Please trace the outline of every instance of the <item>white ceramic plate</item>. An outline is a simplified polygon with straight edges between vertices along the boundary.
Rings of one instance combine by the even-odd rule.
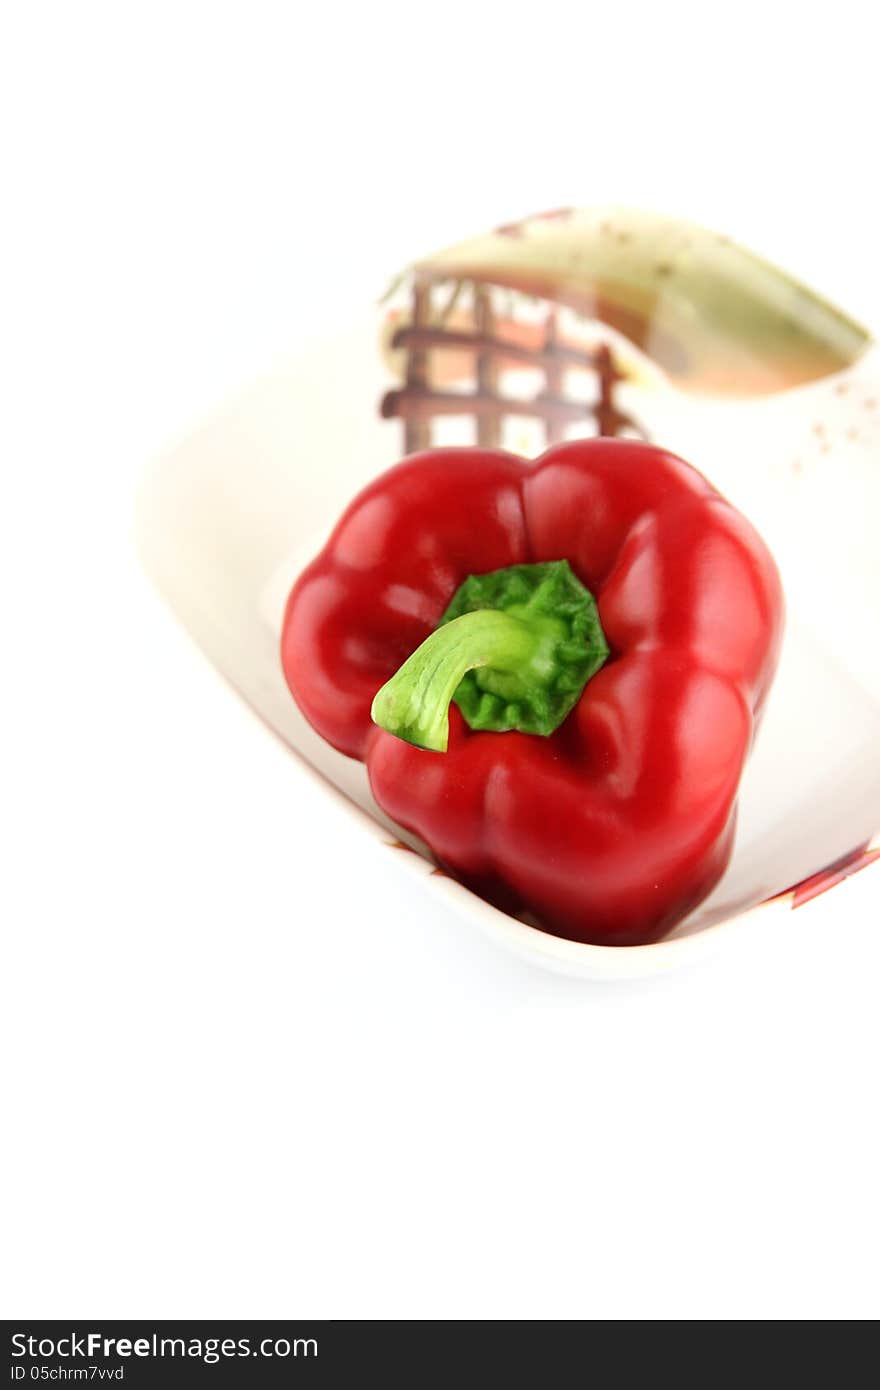
[[[612,311],[601,326],[582,312],[556,332],[603,334],[627,373],[615,399],[652,438],[695,463],[757,525],[777,557],[786,591],[788,622],[780,669],[741,789],[737,840],[730,867],[712,895],[663,943],[633,948],[590,946],[556,938],[498,911],[437,870],[422,846],[390,823],[372,802],[363,766],[333,751],[308,727],[287,692],[278,657],[280,626],[288,588],[354,492],[404,452],[401,420],[380,418],[379,403],[407,362],[379,348],[389,321],[399,329],[412,284],[404,283],[390,307],[353,321],[350,330],[254,385],[154,465],[142,491],[137,525],[145,568],[204,650],[259,714],[319,775],[315,781],[360,821],[380,849],[500,943],[543,966],[587,977],[640,975],[676,965],[746,929],[772,931],[772,917],[876,858],[880,810],[880,650],[876,639],[880,584],[875,532],[880,511],[880,351],[845,320],[817,323],[816,300],[781,274],[745,255],[743,303],[755,293],[754,266],[761,271],[761,307],[776,294],[779,314],[803,323],[810,343],[830,341],[839,358],[812,362],[795,383],[744,376],[741,391],[713,294],[714,264],[692,275],[685,261],[673,326],[696,362],[697,350],[727,373],[725,396],[658,364],[648,336],[633,329],[638,348],[621,335]],[[522,300],[492,279],[498,317],[538,323],[553,295]],[[505,446],[540,453],[539,420],[504,420]],[[622,223],[649,243],[654,266],[673,260],[655,222]],[[439,421],[440,439],[463,443],[473,423],[464,418]],[[504,390],[533,390],[530,368],[513,366]],[[566,228],[574,246],[594,244],[597,223]],[[438,298],[449,270],[445,262],[431,282]],[[769,333],[758,323],[760,367]],[[588,411],[572,432],[593,433]],[[651,324],[667,324],[654,297]],[[741,303],[728,285],[734,324]],[[461,294],[451,313],[463,315]]]

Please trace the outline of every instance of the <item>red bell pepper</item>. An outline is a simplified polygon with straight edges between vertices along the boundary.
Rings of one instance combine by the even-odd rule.
[[[375,800],[390,817],[425,840],[439,863],[485,898],[564,937],[626,946],[658,940],[704,898],[720,878],[732,850],[738,782],[775,669],[782,628],[783,596],[773,559],[752,526],[689,464],[641,441],[597,439],[562,444],[531,464],[498,450],[440,449],[411,456],[370,484],[348,508],[322,552],[300,577],[290,596],[283,629],[282,663],[291,691],[307,719],[335,748],[366,762]]]

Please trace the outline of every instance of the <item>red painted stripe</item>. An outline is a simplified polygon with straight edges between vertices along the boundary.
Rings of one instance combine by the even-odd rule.
[[[809,877],[793,887],[793,892],[792,907],[797,908],[823,893],[880,858],[880,847],[870,850],[864,845],[824,869]]]

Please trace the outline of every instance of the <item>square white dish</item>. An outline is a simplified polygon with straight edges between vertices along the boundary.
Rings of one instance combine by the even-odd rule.
[[[290,585],[355,491],[403,453],[399,420],[380,418],[378,404],[390,387],[388,359],[379,352],[381,325],[374,312],[248,389],[155,464],[142,489],[138,517],[139,546],[147,570],[205,652],[254,709],[317,774],[316,784],[333,793],[385,853],[500,943],[543,966],[590,978],[651,973],[691,959],[747,928],[771,931],[773,914],[791,911],[795,886],[833,869],[800,892],[808,895],[874,858],[880,817],[880,650],[871,638],[880,604],[880,569],[874,535],[880,511],[880,350],[869,344],[844,368],[781,390],[722,398],[686,392],[659,372],[638,369],[619,391],[625,407],[654,440],[691,461],[757,525],[777,557],[786,591],[787,629],[779,672],[741,788],[737,840],[730,866],[712,895],[667,940],[651,946],[612,948],[564,941],[497,910],[436,869],[423,847],[400,831],[374,806],[363,766],[333,751],[310,729],[289,696],[278,658],[281,618]]]

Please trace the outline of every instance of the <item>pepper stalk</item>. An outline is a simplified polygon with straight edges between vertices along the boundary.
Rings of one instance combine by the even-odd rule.
[[[425,750],[445,752],[448,745],[448,708],[453,699],[474,731],[503,732],[513,730],[549,737],[575,706],[588,680],[601,668],[610,653],[593,597],[564,560],[528,565],[515,565],[483,575],[470,576],[458,589],[436,629],[377,693],[371,711],[373,722],[394,735]]]

